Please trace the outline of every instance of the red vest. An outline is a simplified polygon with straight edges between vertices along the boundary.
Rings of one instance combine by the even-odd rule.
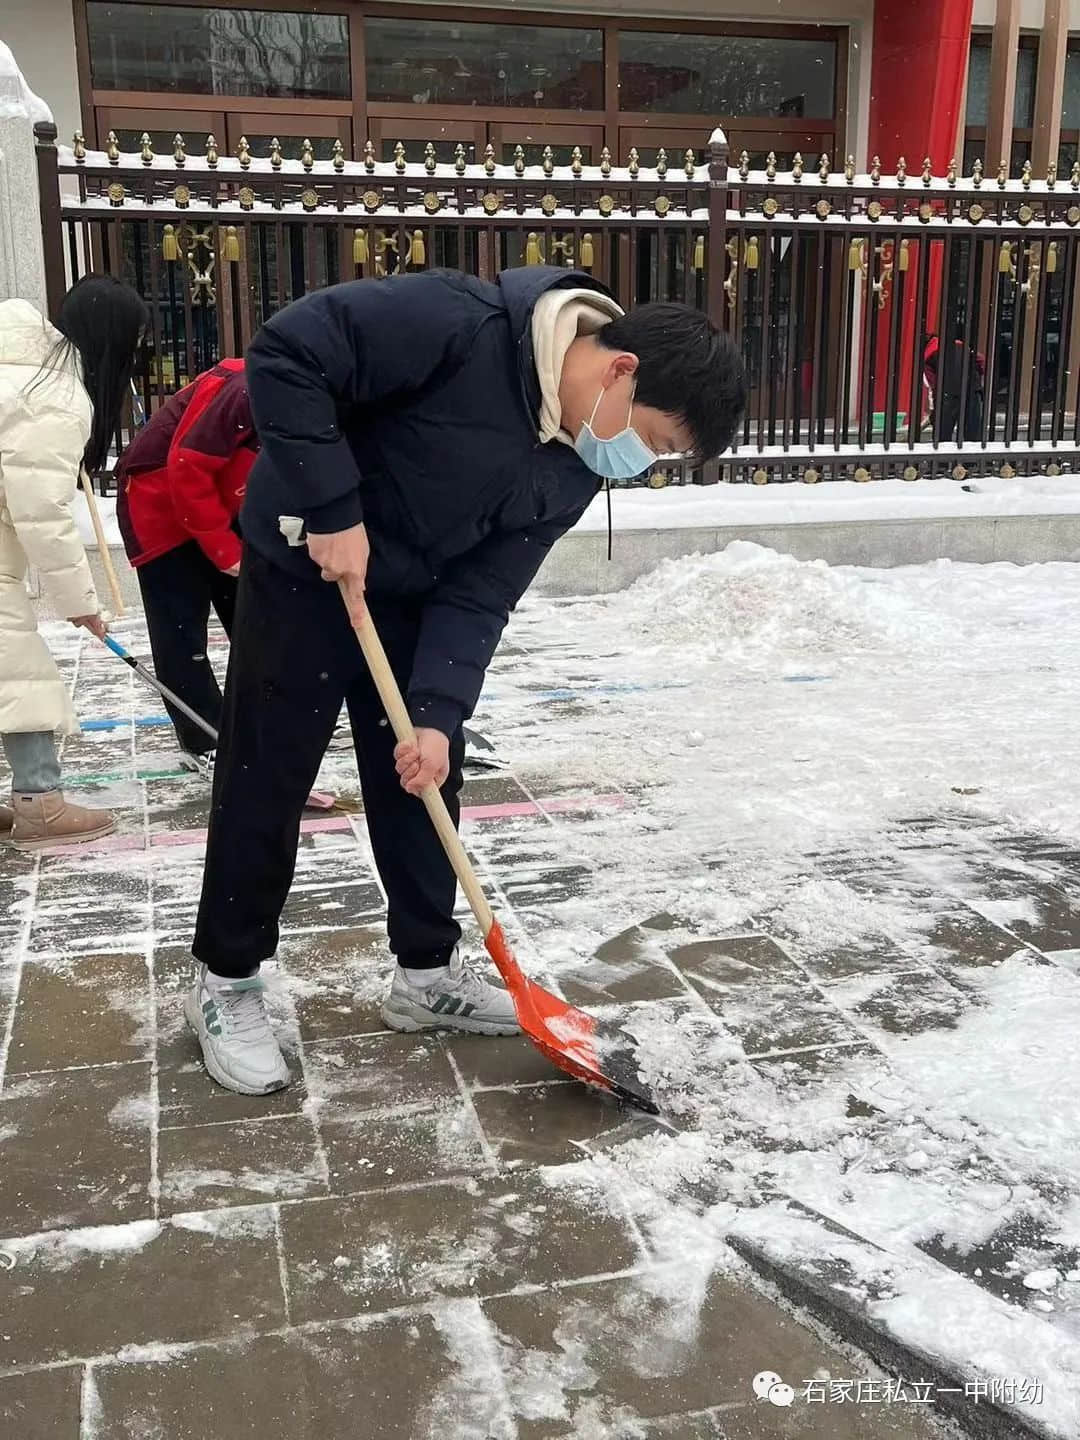
[[[154,415],[123,454],[117,466],[118,492],[117,517],[127,554],[133,566],[144,564],[193,539],[217,568],[225,570],[240,562],[241,542],[233,527],[258,448],[250,410],[242,359],[224,360],[169,399]]]

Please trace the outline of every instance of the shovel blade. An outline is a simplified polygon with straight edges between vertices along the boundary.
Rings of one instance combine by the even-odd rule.
[[[522,972],[497,920],[486,938],[487,949],[508,987],[523,1034],[557,1067],[577,1079],[604,1090],[648,1114],[659,1114],[659,1108],[640,1080],[632,1042],[621,1030],[584,1012],[528,978]]]

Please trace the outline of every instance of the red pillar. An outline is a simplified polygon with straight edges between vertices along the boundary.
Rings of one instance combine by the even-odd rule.
[[[943,175],[955,151],[968,63],[973,0],[875,0],[868,160],[880,155],[884,173],[890,173],[901,155],[916,178],[927,155],[936,175]],[[913,289],[906,301],[900,367],[900,397],[910,396],[911,369],[916,343]],[[875,404],[879,408],[885,404],[888,327],[881,328],[876,366]],[[927,314],[936,315],[941,280],[939,267],[932,271]]]

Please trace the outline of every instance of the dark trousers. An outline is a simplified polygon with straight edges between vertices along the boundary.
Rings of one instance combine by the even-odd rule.
[[[963,439],[967,441],[978,441],[982,439],[983,423],[983,391],[974,389],[969,392]],[[959,393],[945,392],[942,403],[941,440],[948,442],[956,438],[961,409],[961,397]]]
[[[221,728],[222,694],[207,655],[209,615],[212,607],[227,633],[231,635],[238,581],[217,569],[193,540],[137,568],[156,676],[217,730]],[[164,701],[183,751],[203,755],[214,748],[213,740],[180,711]]]
[[[375,862],[387,895],[389,946],[401,964],[419,968],[445,964],[462,933],[453,916],[456,880],[422,802],[401,789],[393,759],[395,742],[336,585],[298,581],[247,547],[244,552],[226,685],[222,731],[215,770],[203,887],[192,953],[215,973],[232,977],[245,975],[276,952],[281,914],[293,879],[302,811],[344,702],[349,709],[366,818]],[[371,612],[397,680],[404,690],[411,672],[422,612],[414,601],[371,602]],[[465,745],[460,729],[450,744],[450,774],[442,792],[456,825]]]

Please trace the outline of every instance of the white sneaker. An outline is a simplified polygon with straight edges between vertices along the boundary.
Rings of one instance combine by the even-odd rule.
[[[287,1087],[292,1078],[266,1014],[263,982],[257,977],[207,984],[207,967],[200,965],[192,988],[184,1000],[185,1018],[199,1040],[207,1072],[223,1087],[244,1094],[261,1095]]]
[[[390,993],[380,1009],[383,1019],[389,1028],[404,1032],[438,1029],[448,1029],[487,1035],[514,1035],[520,1032],[512,1000],[506,990],[487,981],[464,964],[456,950],[450,961],[449,974],[441,970],[431,986],[421,988],[409,983],[400,966],[396,970]]]
[[[208,782],[212,782],[216,757],[216,750],[211,750],[201,754],[196,754],[191,752],[181,751],[179,759],[181,767],[195,773]]]

